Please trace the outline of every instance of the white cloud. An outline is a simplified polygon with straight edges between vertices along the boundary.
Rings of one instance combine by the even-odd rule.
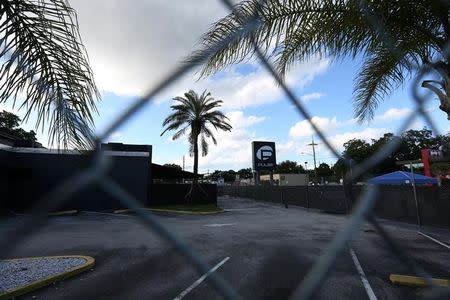
[[[122,132],[118,131],[116,131],[112,133],[110,137],[110,139],[120,139],[118,138],[122,137]]]
[[[340,155],[344,149],[343,144],[352,139],[361,139],[369,142],[373,139],[378,139],[385,133],[389,131],[385,128],[366,128],[360,130],[340,133],[325,136],[332,146]],[[305,138],[298,141],[296,147],[292,150],[295,150],[295,157],[298,157],[301,162],[308,161],[309,167],[313,165],[312,147],[306,144],[312,143],[310,139]],[[337,159],[320,139],[315,139],[315,143],[319,144],[315,148],[317,163],[321,162],[325,162],[332,165]]]
[[[361,139],[369,142],[373,139],[378,139],[385,133],[389,132],[390,129],[370,127],[366,128],[356,125],[356,119],[351,119],[342,121],[338,121],[336,117],[331,118],[315,116],[310,120],[320,129],[332,146],[336,149],[339,154],[344,150],[343,144],[352,139]],[[308,145],[311,141],[311,136],[315,136],[315,143],[319,144],[315,148],[317,157],[330,161],[335,161],[334,155],[318,137],[307,120],[303,120],[291,127],[289,133],[291,140],[276,147],[284,154],[294,154],[298,157],[307,161],[312,160],[312,147]],[[354,125],[353,130],[345,131],[342,129],[350,125]]]
[[[406,131],[411,130],[419,130],[423,128],[423,127],[427,125],[423,119],[415,119],[406,127]]]
[[[310,102],[308,101],[319,99],[323,97],[324,95],[324,94],[316,92],[311,93],[307,94],[301,96],[300,99],[304,102]]]
[[[276,144],[276,151],[279,156],[284,154],[289,153],[297,149],[298,147],[297,143],[295,141],[291,140],[284,143],[280,143]]]
[[[251,126],[258,123],[262,122],[267,118],[263,116],[244,116],[244,112],[242,111],[232,111],[227,113],[226,114],[226,115],[229,119],[230,125],[231,123],[234,129],[239,128],[243,128]]]
[[[315,134],[315,132],[308,120],[302,120],[304,121],[297,122],[294,126],[290,128],[289,135],[292,138],[300,138],[310,136]],[[336,117],[331,118],[314,116],[311,120],[318,128],[320,130],[328,135],[329,133],[334,131],[339,125],[338,121],[337,121]]]
[[[330,141],[333,146],[340,151],[343,150],[343,144],[348,141],[352,139],[359,139],[364,140],[369,142],[373,139],[377,139],[384,135],[384,134],[390,131],[385,128],[366,128],[360,131],[348,132],[337,134],[329,138]]]
[[[392,108],[385,111],[382,115],[378,115],[373,118],[377,121],[392,121],[397,120],[404,119],[412,112],[412,108]]]
[[[181,95],[191,89],[195,90],[199,92],[206,90],[210,91],[213,97],[224,101],[223,106],[224,109],[242,109],[247,107],[276,102],[282,99],[283,92],[277,84],[271,75],[260,66],[254,64],[247,67],[252,70],[245,75],[237,71],[238,66],[233,66],[222,72],[216,77],[209,77],[195,82],[195,76],[186,76],[170,87],[157,97],[158,102],[173,98],[174,95]],[[326,71],[329,65],[329,60],[313,60],[308,62],[296,65],[286,77],[286,83],[292,88],[302,88],[308,84],[318,75]]]
[[[120,95],[134,95],[141,94],[151,86],[155,86],[161,79],[178,66],[181,61],[194,49],[201,36],[210,26],[214,22],[225,15],[227,11],[219,1],[200,0],[182,1],[148,0],[134,0],[131,6],[128,1],[116,0],[71,0],[71,4],[78,14],[81,34],[89,55],[95,78],[100,89],[106,91],[111,91]]]
[[[234,129],[230,132],[218,131],[213,133],[218,142],[218,146],[210,142],[208,155],[204,157],[199,156],[199,170],[204,173],[208,170],[221,169],[233,169],[237,170],[241,168],[246,168],[251,167],[251,140],[264,139],[264,137],[257,136],[251,129],[253,125],[264,121],[266,117],[252,116],[253,115],[247,116],[241,111],[234,111],[227,114]],[[186,169],[191,169],[193,164],[193,158],[186,156]],[[177,161],[178,165],[183,161]]]
[[[119,95],[143,95],[149,88],[154,86],[180,65],[184,58],[198,47],[201,35],[207,31],[210,26],[228,12],[219,1],[198,0],[175,2],[160,0],[135,0],[131,6],[127,1],[113,0],[93,0],[89,1],[79,0],[72,0],[71,3],[78,13],[81,34],[89,55],[97,84],[102,91],[109,91]],[[200,92],[207,88],[215,98],[224,100],[224,109],[239,109],[250,106],[276,101],[283,94],[274,79],[260,67],[255,67],[252,73],[242,74],[232,67],[214,78],[208,78],[198,81],[194,70],[172,84],[158,96],[156,100],[166,100],[192,89]],[[302,87],[313,79],[318,74],[328,69],[329,61],[317,59],[294,66],[285,81],[292,87]],[[309,95],[314,98],[319,95]]]

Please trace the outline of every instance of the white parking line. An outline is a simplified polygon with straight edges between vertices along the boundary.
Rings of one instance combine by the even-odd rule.
[[[224,259],[211,269],[205,274],[203,275],[196,281],[190,286],[187,288],[176,297],[172,300],[180,300],[190,292],[204,281],[209,275],[215,271],[227,261],[231,258],[229,257],[224,258]]]
[[[427,238],[431,240],[448,249],[450,249],[450,247],[447,243],[446,245],[445,243],[438,240],[430,236],[419,231],[418,232],[418,233]]]
[[[372,300],[377,300],[377,298],[374,293],[371,287],[363,270],[355,253],[353,249],[351,247],[350,249],[350,253],[356,268],[360,276],[362,282],[367,294],[369,299]]]
[[[236,225],[236,223],[225,223],[221,224],[206,224],[203,226],[210,227],[218,227],[229,226]]]

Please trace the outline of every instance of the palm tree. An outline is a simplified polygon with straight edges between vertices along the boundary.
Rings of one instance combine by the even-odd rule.
[[[81,42],[75,11],[69,5],[66,0],[1,0],[0,5],[0,103],[11,101],[15,104],[20,100],[19,107],[26,109],[25,121],[34,110],[37,117],[36,127],[44,129],[48,125],[49,144],[64,148],[74,147],[79,148],[92,148],[92,131],[93,121],[91,112],[96,110],[95,103],[99,96],[88,61],[86,52]]]
[[[355,116],[361,121],[372,118],[379,102],[393,91],[406,83],[424,65],[428,66],[434,74],[425,74],[440,80],[424,80],[421,85],[435,93],[441,102],[439,108],[447,114],[450,120],[450,66],[449,53],[450,19],[450,1],[430,0],[369,1],[363,0],[265,0],[248,0],[236,5],[234,11],[220,20],[202,37],[202,49],[211,49],[201,71],[201,76],[209,75],[230,65],[250,58],[255,55],[254,43],[259,46],[262,52],[271,56],[280,75],[284,76],[293,63],[319,57],[329,57],[336,60],[348,57],[363,56],[363,64],[355,80],[354,93]],[[245,21],[254,16],[258,19],[255,31],[243,30]],[[216,50],[212,46],[219,42],[227,44],[224,48]],[[192,60],[200,55],[201,51],[196,51],[188,60]],[[231,40],[225,38],[235,34]]]
[[[217,142],[210,127],[211,126],[218,130],[231,131],[232,127],[227,121],[228,119],[221,111],[217,110],[221,105],[222,101],[214,99],[209,92],[205,91],[199,96],[195,91],[191,90],[183,95],[185,97],[175,97],[176,104],[171,106],[173,113],[166,118],[162,124],[165,128],[161,135],[168,131],[176,131],[171,139],[175,140],[188,133],[188,138],[190,145],[190,154],[194,156],[194,164],[193,168],[194,176],[194,183],[197,183],[198,167],[198,143],[200,137],[200,141],[202,152],[202,156],[208,155],[208,144],[207,139],[210,138],[216,146]]]

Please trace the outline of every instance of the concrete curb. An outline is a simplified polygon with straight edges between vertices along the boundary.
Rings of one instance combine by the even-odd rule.
[[[226,211],[224,210],[212,212],[199,212],[187,211],[173,210],[165,209],[147,208],[143,208],[144,210],[156,212],[162,212],[179,214],[196,215],[211,215],[216,214],[223,213]],[[117,214],[124,213],[134,212],[134,210],[132,209],[124,209],[122,210],[116,210],[113,212]]]
[[[57,216],[66,215],[70,215],[78,213],[78,211],[76,210],[68,210],[66,211],[61,211],[53,212],[46,215],[49,216]]]
[[[45,215],[48,217],[51,216],[55,216],[70,215],[78,213],[78,210],[67,210],[65,211],[61,211],[51,212]],[[11,211],[9,211],[13,214],[17,216],[32,216],[33,214],[18,213]]]
[[[64,272],[39,280],[37,280],[31,283],[12,289],[0,294],[0,300],[4,300],[16,297],[30,292],[40,288],[76,275],[88,270],[93,267],[95,263],[95,259],[93,257],[80,255],[67,255],[63,256],[55,256],[33,257],[17,259],[8,259],[2,261],[12,261],[24,259],[54,258],[82,258],[86,260],[86,263],[80,266],[75,267]]]
[[[411,276],[394,274],[390,274],[389,278],[392,284],[403,285],[413,287],[424,287],[428,286],[428,284],[424,278],[420,277]],[[439,279],[431,278],[432,283],[438,286],[445,287],[446,287],[450,286],[450,280],[446,279]]]

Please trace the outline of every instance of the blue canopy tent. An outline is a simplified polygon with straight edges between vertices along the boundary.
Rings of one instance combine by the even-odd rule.
[[[394,172],[375,177],[368,180],[368,184],[387,185],[411,185],[413,189],[414,198],[416,206],[417,220],[419,227],[421,226],[421,223],[419,211],[419,207],[417,199],[416,189],[415,187],[418,183],[419,185],[426,184],[438,184],[438,179],[411,172],[399,171]]]
[[[401,171],[394,172],[375,177],[368,180],[368,183],[374,184],[389,185],[393,185],[416,184],[414,185],[423,184],[437,184],[438,182],[436,178],[434,178],[414,173]]]

